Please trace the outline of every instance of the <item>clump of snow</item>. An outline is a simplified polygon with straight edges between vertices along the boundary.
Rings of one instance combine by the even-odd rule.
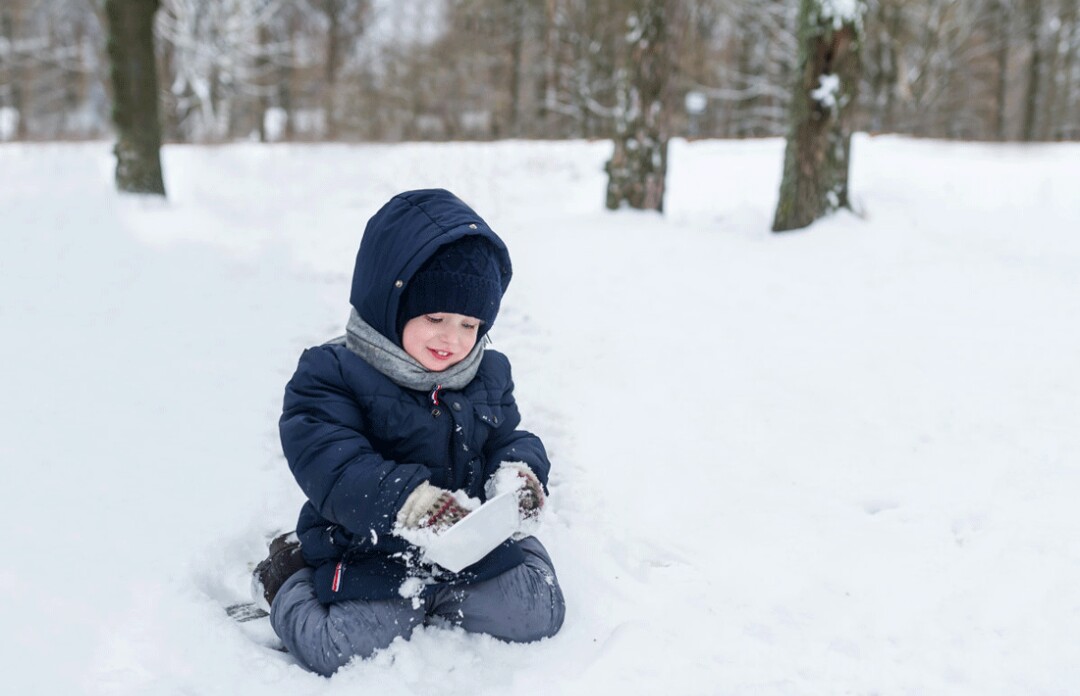
[[[414,599],[419,598],[423,591],[426,583],[418,577],[408,577],[403,581],[398,590],[400,596]]]
[[[526,489],[526,481],[518,471],[528,470],[528,466],[522,462],[503,462],[485,486],[485,494],[489,500],[501,494],[510,493],[519,494]]]
[[[1075,621],[1080,605],[1080,539],[1077,526],[1080,378],[1078,144],[1019,146],[855,137],[851,188],[868,218],[840,213],[801,233],[769,234],[785,143],[772,140],[672,142],[665,216],[602,209],[609,142],[166,147],[163,154],[170,199],[162,204],[113,193],[111,144],[0,145],[0,315],[6,398],[0,400],[0,458],[14,475],[1,494],[0,616],[6,631],[4,687],[9,693],[136,694],[507,694],[541,680],[550,693],[937,694],[968,696],[1078,692]],[[305,672],[279,646],[266,620],[237,625],[222,607],[249,598],[250,564],[266,555],[265,540],[293,525],[303,499],[276,442],[282,390],[302,349],[342,333],[353,261],[365,220],[395,192],[424,186],[448,186],[477,208],[508,243],[516,270],[492,339],[512,359],[523,426],[542,436],[554,463],[543,540],[567,597],[567,622],[556,637],[526,646],[431,625],[327,680]]]
[[[689,90],[684,99],[684,107],[687,113],[695,115],[704,114],[708,106],[708,97],[706,93],[699,90]]]
[[[838,96],[840,88],[840,79],[838,75],[834,74],[823,74],[819,76],[819,86],[811,91],[811,98],[818,102],[826,109],[832,111],[836,109],[838,105]]]
[[[516,500],[520,501],[528,488],[525,478],[518,473],[522,471],[530,471],[528,465],[522,462],[504,462],[487,483],[485,487],[485,494],[489,500],[501,495],[509,493],[513,494]],[[518,530],[514,535],[515,539],[538,534],[546,517],[543,506],[536,514],[519,520]]]
[[[861,0],[818,0],[818,5],[820,17],[825,20],[832,20],[834,29],[839,30],[844,24],[853,23],[859,24],[866,9],[865,2]]]

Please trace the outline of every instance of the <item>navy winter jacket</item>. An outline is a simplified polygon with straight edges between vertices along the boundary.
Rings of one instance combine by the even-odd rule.
[[[546,486],[550,464],[540,439],[518,428],[520,417],[514,399],[509,360],[498,352],[486,350],[475,378],[460,391],[440,391],[437,404],[430,393],[400,387],[343,345],[332,343],[306,350],[286,390],[280,431],[285,457],[308,501],[301,510],[297,529],[306,561],[315,568],[316,591],[323,604],[350,599],[385,599],[398,596],[404,580],[411,577],[467,584],[496,576],[522,562],[524,554],[509,540],[475,564],[455,575],[419,562],[419,551],[392,532],[398,512],[411,492],[425,480],[436,486],[484,499],[484,484],[503,461],[525,462]],[[503,244],[474,211],[447,191],[414,191],[394,197],[368,224],[358,253],[351,297],[352,304],[367,323],[400,346],[396,330],[397,309],[402,293],[419,267],[441,246],[467,235],[480,235],[493,242],[505,255],[504,291],[510,276],[510,263]]]

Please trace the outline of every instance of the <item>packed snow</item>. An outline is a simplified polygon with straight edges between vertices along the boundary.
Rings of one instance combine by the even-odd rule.
[[[781,140],[672,143],[666,215],[602,209],[607,142],[372,145],[170,146],[163,151],[169,201],[115,195],[109,144],[0,144],[0,341],[4,552],[0,557],[0,648],[6,693],[125,694],[796,694],[1074,694],[1080,691],[1080,427],[1080,146],[950,144],[891,137],[856,138],[851,179],[859,214],[841,213],[800,233],[769,234],[782,163]],[[302,348],[343,333],[353,258],[365,221],[392,193],[427,186],[449,187],[478,209],[509,244],[516,271],[492,338],[512,360],[524,425],[544,437],[554,463],[548,518],[539,535],[551,552],[569,603],[563,632],[535,645],[515,645],[431,626],[328,679],[304,672],[278,645],[266,622],[233,623],[222,607],[248,597],[248,572],[275,531],[291,529],[302,498],[280,453],[275,430],[283,388]]]

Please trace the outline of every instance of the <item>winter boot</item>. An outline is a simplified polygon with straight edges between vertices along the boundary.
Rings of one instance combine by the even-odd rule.
[[[255,604],[269,613],[274,598],[287,579],[306,566],[301,550],[300,543],[293,531],[273,538],[269,546],[269,555],[255,567],[252,578],[252,593]]]

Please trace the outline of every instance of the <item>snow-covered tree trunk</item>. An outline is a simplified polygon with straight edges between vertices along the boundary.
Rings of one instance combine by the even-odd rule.
[[[772,229],[777,232],[806,227],[816,220],[840,208],[849,208],[848,180],[852,119],[860,73],[861,27],[865,5],[862,0],[801,0],[799,21],[799,56],[795,86],[790,108],[790,121],[779,201]]]
[[[613,155],[606,165],[609,181],[607,186],[606,207],[616,209],[625,204],[633,208],[663,211],[668,141],[670,137],[674,96],[675,42],[671,36],[677,0],[635,0],[628,19],[627,58],[620,69]]]
[[[108,53],[111,63],[111,79],[113,90],[113,121],[117,131],[117,141],[114,149],[117,159],[115,178],[118,189],[127,192],[165,195],[160,159],[161,131],[158,115],[158,88],[153,34],[154,16],[159,6],[159,0],[106,0],[105,8],[108,25]]]

